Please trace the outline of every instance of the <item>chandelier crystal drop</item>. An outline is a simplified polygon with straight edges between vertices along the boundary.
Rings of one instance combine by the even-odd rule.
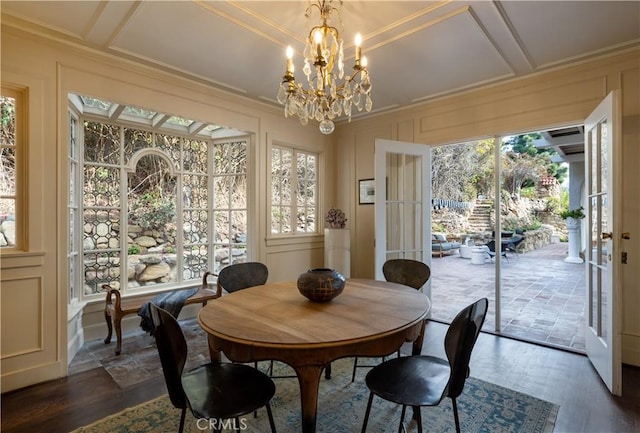
[[[367,60],[362,54],[360,34],[356,35],[355,48],[355,62],[352,75],[345,75],[343,41],[337,28],[330,25],[330,14],[335,11],[342,22],[341,13],[342,0],[336,0],[338,7],[333,6],[334,0],[316,0],[307,7],[305,14],[308,20],[317,9],[321,23],[310,30],[303,52],[304,58],[303,72],[307,79],[307,88],[294,80],[293,50],[290,45],[287,49],[286,71],[278,90],[277,99],[279,103],[283,104],[285,117],[297,115],[302,125],[306,125],[312,118],[319,122],[320,131],[324,134],[331,134],[335,128],[333,120],[343,114],[350,120],[353,109],[370,111],[372,107],[371,92],[372,87],[367,68]]]

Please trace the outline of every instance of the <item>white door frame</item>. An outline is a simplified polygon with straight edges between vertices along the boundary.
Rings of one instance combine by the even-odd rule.
[[[420,158],[419,179],[421,183],[419,186],[420,196],[417,201],[421,203],[421,213],[414,220],[422,224],[415,231],[419,236],[418,244],[421,243],[422,259],[427,265],[431,266],[431,245],[428,241],[431,236],[431,149],[428,145],[380,139],[375,139],[375,146],[375,250],[375,271],[376,279],[383,280],[382,267],[387,258],[387,167],[386,163],[388,154],[397,154],[415,156]],[[423,287],[423,291],[430,299],[431,295],[430,281]]]

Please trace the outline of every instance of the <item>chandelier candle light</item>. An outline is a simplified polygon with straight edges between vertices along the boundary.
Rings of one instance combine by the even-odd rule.
[[[306,125],[310,119],[317,119],[322,134],[331,134],[335,128],[333,120],[344,113],[350,122],[353,106],[360,112],[364,109],[368,112],[372,109],[371,90],[371,83],[367,69],[367,60],[362,54],[360,33],[355,37],[355,62],[352,75],[344,75],[344,64],[343,41],[337,28],[330,25],[330,14],[335,11],[342,22],[341,12],[342,0],[337,1],[339,7],[333,7],[334,0],[318,0],[307,7],[305,14],[308,20],[316,8],[322,24],[313,27],[309,33],[304,50],[304,62],[303,71],[307,78],[309,88],[304,88],[302,84],[296,82],[294,76],[293,49],[290,45],[286,51],[286,70],[277,95],[278,102],[284,105],[285,117],[297,115],[302,125]]]

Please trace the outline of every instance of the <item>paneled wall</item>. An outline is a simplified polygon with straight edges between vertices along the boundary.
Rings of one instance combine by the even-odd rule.
[[[320,180],[320,213],[332,204],[324,202],[334,194],[334,165],[325,161],[334,161],[332,137],[324,136],[315,128],[301,126],[297,119],[284,119],[282,110],[218,90],[209,85],[56,41],[3,23],[2,30],[2,81],[24,89],[29,96],[27,121],[28,127],[27,188],[22,197],[27,201],[27,244],[24,251],[2,252],[0,273],[1,333],[1,392],[66,375],[69,359],[86,339],[104,338],[106,330],[103,314],[104,300],[68,308],[68,266],[65,255],[69,239],[66,205],[68,201],[69,177],[67,170],[68,135],[67,94],[73,92],[153,109],[192,119],[202,119],[247,132],[250,137],[250,171],[251,193],[249,200],[252,259],[264,262],[269,266],[271,280],[296,279],[299,274],[323,263],[323,235],[272,238],[268,221],[269,162],[272,142],[318,153],[323,176]],[[138,326],[139,318],[130,315],[125,322],[124,330]]]
[[[507,135],[538,130],[549,127],[580,124],[610,91],[620,88],[622,96],[622,172],[616,174],[622,177],[622,190],[616,192],[622,195],[622,231],[631,233],[631,240],[621,242],[621,248],[628,253],[628,264],[622,266],[622,295],[623,315],[622,320],[623,362],[640,366],[640,217],[640,172],[637,168],[640,160],[640,49],[636,48],[622,53],[547,71],[503,84],[489,86],[462,94],[432,101],[411,108],[339,125],[336,137],[343,158],[339,172],[339,184],[348,186],[338,190],[338,204],[346,209],[348,215],[352,215],[352,245],[365,246],[352,250],[352,277],[373,278],[373,241],[374,233],[373,212],[370,207],[358,205],[355,198],[357,179],[373,177],[373,144],[376,137],[438,146],[498,135]]]

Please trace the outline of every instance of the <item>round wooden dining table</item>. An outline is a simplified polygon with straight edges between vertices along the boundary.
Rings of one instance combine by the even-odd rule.
[[[311,302],[300,294],[295,281],[271,283],[242,290],[221,297],[203,307],[198,315],[199,324],[208,334],[208,340],[212,361],[220,362],[222,352],[230,361],[246,363],[265,360],[278,360],[291,366],[297,374],[300,388],[303,433],[315,433],[319,385],[323,369],[336,359],[353,356],[385,356],[395,352],[404,342],[413,342],[413,354],[421,352],[425,320],[430,309],[430,302],[424,294],[410,287],[389,282],[361,279],[347,279],[343,293],[329,302],[321,303]]]

